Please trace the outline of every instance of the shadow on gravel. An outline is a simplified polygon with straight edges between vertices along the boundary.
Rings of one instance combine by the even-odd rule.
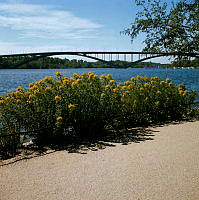
[[[117,143],[124,144],[122,145],[127,145],[131,143],[138,143],[143,142],[149,140],[153,140],[153,138],[155,131],[152,130],[148,128],[132,128],[132,129],[116,131],[112,131],[106,132],[102,136],[97,138],[89,139],[82,140],[77,143],[70,144],[66,149],[69,153],[83,153],[85,154],[87,150],[96,151],[99,149],[103,149],[107,147],[115,147]]]
[[[72,153],[87,154],[88,151],[97,151],[100,149],[104,149],[108,147],[114,147],[119,143],[125,145],[127,145],[131,143],[138,143],[146,141],[153,140],[154,133],[157,132],[148,128],[139,127],[139,128],[124,129],[116,131],[114,130],[110,130],[105,132],[96,138],[86,139],[80,138],[70,138],[70,140],[67,138],[63,138],[60,143],[60,141],[55,143],[56,144],[50,144],[43,146],[39,146],[33,145],[35,144],[19,149],[18,150],[18,155],[16,155],[16,157],[1,161],[0,162],[0,166],[4,166],[7,165],[23,160],[25,160],[36,157],[44,156],[51,153],[58,151],[66,150],[68,153]]]

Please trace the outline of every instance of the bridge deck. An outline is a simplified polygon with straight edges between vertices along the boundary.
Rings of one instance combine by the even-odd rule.
[[[124,55],[124,59],[126,62],[126,55],[131,55],[131,65],[140,62],[154,58],[166,56],[172,56],[177,57],[175,56],[188,57],[194,57],[199,58],[199,53],[194,53],[174,52],[152,52],[124,51],[71,51],[67,52],[50,52],[24,53],[12,54],[0,55],[0,58],[6,58],[19,56],[22,57],[26,57],[25,60],[11,66],[9,67],[17,67],[32,61],[35,60],[49,56],[61,55],[65,55],[80,56],[92,59],[103,62],[114,67],[119,67],[114,65],[109,61],[111,60],[112,62],[113,58],[112,55],[116,55],[116,60],[120,60],[119,55]],[[138,55],[138,59],[137,60],[133,60],[133,55]],[[109,55],[109,60],[106,60],[106,55]],[[100,59],[99,55],[102,55]]]

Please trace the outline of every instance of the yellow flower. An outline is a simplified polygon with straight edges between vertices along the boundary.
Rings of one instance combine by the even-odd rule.
[[[172,86],[174,84],[171,82],[169,82],[169,86]]]
[[[181,91],[180,89],[179,94],[183,95],[184,93],[182,89]]]
[[[45,82],[49,82],[53,80],[53,78],[49,76],[50,77],[45,77],[44,80]]]
[[[91,74],[90,72],[88,80],[93,80],[94,78],[94,74],[93,73]]]
[[[77,82],[76,81],[72,83],[72,87],[74,87],[79,83]]]
[[[57,77],[62,75],[61,72],[56,72],[56,75]]]
[[[96,79],[98,78],[98,75],[94,75],[93,78]]]
[[[61,85],[62,83],[60,80],[56,82],[57,85]]]
[[[74,78],[79,78],[81,76],[79,74],[75,73],[73,75]]]
[[[19,91],[17,91],[16,90],[15,95],[19,96],[23,94]]]
[[[186,89],[183,94],[183,96],[186,96],[188,92]]]
[[[82,80],[79,78],[75,81],[78,83]]]
[[[144,91],[144,88],[142,87],[141,86],[140,91]]]
[[[5,100],[8,101],[12,99],[11,97],[6,97]]]
[[[76,107],[75,104],[69,104],[68,107],[71,111],[72,110]]]
[[[68,79],[63,79],[63,84],[67,84],[69,82]]]
[[[155,81],[156,81],[160,78],[156,77],[152,77],[151,79]]]
[[[58,89],[63,89],[65,87],[62,85],[58,87],[60,88]]]
[[[39,88],[35,85],[34,84],[31,88],[30,86],[30,90],[37,90]]]
[[[116,82],[114,80],[110,80],[110,84],[114,84]]]
[[[39,82],[38,80],[35,84],[36,86],[40,86],[43,82],[41,79]]]
[[[122,89],[125,90],[129,88],[127,86],[123,86]]]
[[[100,79],[101,78],[102,79],[106,79],[106,76],[105,75],[101,75]]]
[[[22,91],[24,89],[22,87],[18,87],[17,90],[18,91]]]
[[[62,121],[63,118],[60,116],[59,116],[55,119],[58,121]]]
[[[24,96],[28,96],[33,93],[30,92],[26,92],[25,91]]]
[[[178,91],[181,91],[183,89],[180,87],[179,86]]]
[[[94,76],[94,73],[92,72],[88,72],[89,77],[90,76]]]
[[[110,75],[109,73],[107,76],[108,79],[111,79],[112,77],[111,73]]]
[[[58,101],[62,100],[61,99],[61,97],[59,96],[55,96],[55,100]]]
[[[106,85],[105,87],[106,89],[110,89],[111,86],[110,85]]]
[[[102,98],[106,96],[105,95],[103,92],[101,95]]]
[[[136,81],[136,79],[137,78],[133,77],[129,80],[134,81]]]
[[[155,104],[155,105],[159,105],[160,103],[160,101],[156,101]]]
[[[0,100],[0,104],[3,104],[4,102],[4,100]]]
[[[82,77],[85,78],[86,78],[87,74],[86,76],[86,73],[82,73]]]
[[[124,84],[129,85],[130,83],[130,81],[126,81],[125,83],[124,81]]]
[[[114,88],[113,91],[115,93],[119,91],[119,89],[118,88]]]
[[[179,94],[182,95],[184,94],[184,91],[182,89],[178,89]]]
[[[166,82],[162,81],[161,80],[160,85],[162,85]]]
[[[144,83],[144,87],[149,87],[151,85],[148,83]]]
[[[48,87],[45,88],[45,91],[49,91],[53,89],[52,88],[48,86]]]
[[[35,95],[31,94],[29,95],[29,99],[33,98],[34,96]]]
[[[33,83],[29,83],[29,87],[33,87],[35,85]]]
[[[15,95],[15,93],[14,92],[10,92],[6,95],[11,97]]]
[[[146,81],[148,78],[146,77],[142,77],[142,79]]]
[[[166,82],[170,82],[172,80],[170,78],[166,78]]]
[[[34,90],[33,92],[35,95],[40,93],[41,92],[37,89],[38,90]]]

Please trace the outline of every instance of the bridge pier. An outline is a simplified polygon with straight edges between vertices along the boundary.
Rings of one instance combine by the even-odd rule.
[[[124,61],[126,61],[126,54],[124,54]]]
[[[133,54],[131,54],[131,62],[133,62]]]

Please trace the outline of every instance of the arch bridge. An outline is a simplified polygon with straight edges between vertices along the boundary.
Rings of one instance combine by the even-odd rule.
[[[15,68],[22,65],[32,61],[35,60],[46,57],[50,56],[65,55],[79,56],[88,58],[99,61],[103,63],[105,63],[111,67],[115,67],[116,68],[121,67],[119,66],[114,64],[113,61],[118,60],[128,61],[130,63],[125,66],[125,68],[126,68],[130,67],[139,62],[140,62],[154,58],[169,56],[178,57],[176,56],[185,57],[192,57],[199,58],[199,53],[193,53],[173,52],[140,52],[122,51],[116,52],[118,51],[79,51],[75,52],[50,52],[30,53],[14,54],[0,55],[0,59],[3,58],[15,57],[19,56],[20,57],[24,57],[24,60],[9,67],[11,68]]]

